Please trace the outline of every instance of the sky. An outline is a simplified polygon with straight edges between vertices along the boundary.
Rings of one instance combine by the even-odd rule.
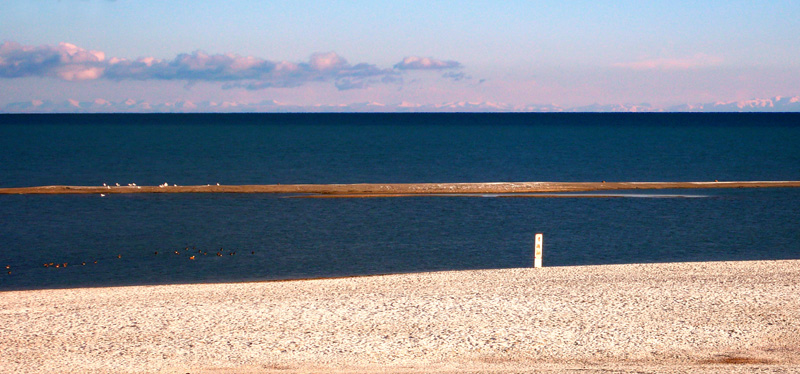
[[[298,106],[343,105],[369,103],[429,105],[460,101],[532,105],[584,106],[593,104],[644,103],[659,106],[800,95],[800,1],[780,0],[765,2],[741,1],[372,1],[138,0],[3,0],[0,4],[0,109],[14,102],[99,100],[159,103],[185,101],[196,103],[242,103],[275,102]]]

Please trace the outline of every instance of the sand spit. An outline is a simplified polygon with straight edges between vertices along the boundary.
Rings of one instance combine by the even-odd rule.
[[[139,186],[135,185],[117,186],[49,186],[6,188],[0,188],[0,194],[109,194],[132,193],[273,193],[296,194],[327,194],[350,195],[349,197],[394,196],[452,194],[488,194],[570,192],[628,190],[679,189],[732,188],[755,188],[800,187],[800,181],[729,181],[721,182],[714,181],[710,182],[500,182],[474,183],[411,183],[389,184],[323,184],[225,185],[178,186],[165,184],[161,186]]]
[[[46,290],[0,292],[0,373],[281,373],[304,372],[406,373],[617,372],[800,372],[800,260],[777,261],[657,264],[460,271],[298,281]]]

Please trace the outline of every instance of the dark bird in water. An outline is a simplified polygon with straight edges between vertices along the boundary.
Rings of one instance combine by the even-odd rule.
[[[222,256],[221,252],[217,252],[216,255],[221,257]]]
[[[157,255],[158,255],[158,251],[155,251],[154,254]]]
[[[119,255],[116,257],[121,258],[121,254],[117,254]]]
[[[86,262],[82,262],[81,265],[84,266],[86,265]]]
[[[193,256],[189,257],[190,260],[194,260],[195,258],[195,256]]]
[[[251,254],[254,254],[254,251],[251,251]]]
[[[99,262],[96,260],[92,263],[96,264]]]
[[[5,267],[6,269],[10,269],[10,265],[6,265]]]

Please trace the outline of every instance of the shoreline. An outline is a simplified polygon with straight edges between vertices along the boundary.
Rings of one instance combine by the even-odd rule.
[[[123,186],[66,186],[62,185],[0,188],[0,195],[5,194],[120,194],[143,193],[259,193],[284,194],[335,195],[342,197],[367,197],[371,196],[394,197],[422,195],[449,195],[543,193],[635,190],[681,189],[719,189],[742,188],[800,188],[800,181],[712,181],[710,182],[497,182],[475,183],[391,183],[387,184],[373,183],[347,184],[292,184],[246,185],[144,186],[129,185]]]
[[[361,373],[554,372],[653,371],[662,372],[800,372],[800,298],[800,260],[767,261],[671,263],[449,271],[285,281],[9,291],[0,292],[0,372],[30,373],[39,372],[212,373],[335,372]]]

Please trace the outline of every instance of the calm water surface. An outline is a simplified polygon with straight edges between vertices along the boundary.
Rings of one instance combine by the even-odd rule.
[[[214,194],[37,196],[0,195],[0,266],[10,266],[12,274],[0,273],[0,290],[61,287],[255,280],[460,269],[529,267],[534,233],[545,233],[545,266],[651,262],[800,258],[800,189],[738,189],[662,191],[587,198],[423,197],[353,199],[298,199],[280,195]],[[298,183],[534,181],[615,181],[800,180],[800,116],[792,114],[652,114],[498,115],[494,114],[414,115],[369,114],[370,115],[110,115],[0,116],[0,187],[61,184],[98,185],[105,183],[247,184]],[[43,267],[44,263],[68,263],[66,268]]]

